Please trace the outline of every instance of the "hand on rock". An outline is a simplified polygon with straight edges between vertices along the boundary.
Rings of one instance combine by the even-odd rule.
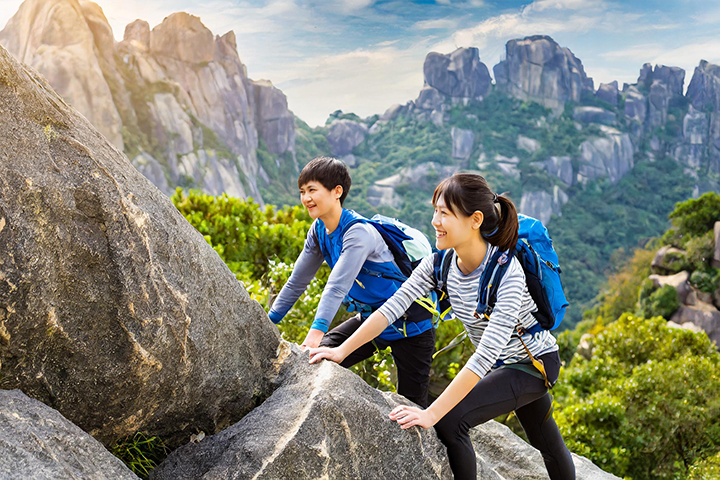
[[[431,417],[430,413],[426,410],[411,406],[399,405],[392,410],[389,415],[389,419],[396,421],[400,425],[402,429],[407,429],[413,426],[419,426],[426,429],[431,428],[436,422]]]
[[[318,363],[320,360],[325,359],[332,361],[339,364],[344,360],[345,356],[340,352],[338,348],[321,347],[317,348],[312,348],[309,350],[310,354],[310,364]]]
[[[300,347],[302,351],[306,351],[306,350],[318,347],[324,335],[323,331],[316,329],[310,329],[305,339]]]

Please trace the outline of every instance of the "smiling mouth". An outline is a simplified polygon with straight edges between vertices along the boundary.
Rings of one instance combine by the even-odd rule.
[[[447,234],[446,232],[442,232],[436,231],[436,238],[443,238]]]

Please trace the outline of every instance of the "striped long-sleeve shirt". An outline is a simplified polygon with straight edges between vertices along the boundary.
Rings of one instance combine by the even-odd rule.
[[[537,323],[532,313],[538,309],[528,291],[525,279],[525,275],[518,260],[513,257],[498,289],[496,304],[489,320],[483,316],[475,318],[474,314],[477,303],[478,286],[482,273],[497,247],[488,244],[488,250],[484,260],[476,270],[465,276],[457,265],[457,256],[454,250],[447,282],[447,291],[454,316],[462,322],[476,350],[465,366],[479,376],[484,377],[496,364],[499,359],[506,364],[519,362],[529,358],[515,331],[518,320],[526,329]],[[433,255],[423,260],[410,277],[402,286],[379,310],[390,323],[394,322],[415,299],[427,295],[434,285]],[[555,339],[549,331],[543,330],[533,337],[529,333],[524,335],[523,339],[533,355],[538,356],[558,349]]]

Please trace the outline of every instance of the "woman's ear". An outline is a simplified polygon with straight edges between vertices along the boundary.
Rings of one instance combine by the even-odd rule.
[[[333,190],[333,194],[334,194],[337,200],[339,200],[342,196],[343,192],[343,188],[341,185],[337,185]]]
[[[472,227],[473,229],[477,229],[479,230],[484,220],[484,216],[482,212],[478,210],[472,214]]]

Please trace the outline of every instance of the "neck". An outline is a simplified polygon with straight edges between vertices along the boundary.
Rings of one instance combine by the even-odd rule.
[[[330,211],[320,217],[320,220],[322,220],[329,234],[330,233],[334,232],[337,228],[339,224],[342,214],[343,209],[339,202],[330,210]]]
[[[479,267],[484,259],[488,248],[487,242],[479,235],[478,236],[461,245],[455,247],[455,251],[458,257],[458,266],[463,274],[467,275]]]

